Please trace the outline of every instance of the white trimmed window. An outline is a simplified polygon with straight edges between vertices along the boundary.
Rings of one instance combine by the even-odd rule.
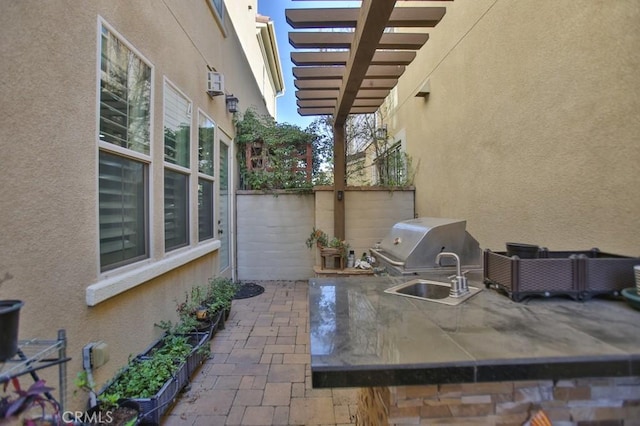
[[[189,205],[190,171],[191,102],[174,87],[165,81],[164,90],[164,162],[165,166],[164,175],[164,215],[165,251],[169,251],[189,245]]]
[[[201,241],[214,238],[214,159],[215,123],[200,111],[198,119],[198,227],[198,239]]]
[[[149,257],[149,224],[148,216],[150,148],[152,70],[150,65],[133,51],[131,47],[119,38],[103,24],[101,28],[100,44],[99,143],[99,229],[100,267],[102,272]]]

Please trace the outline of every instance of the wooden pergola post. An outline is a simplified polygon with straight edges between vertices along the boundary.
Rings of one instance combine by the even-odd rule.
[[[368,114],[375,113],[405,70],[428,39],[430,35],[423,31],[414,33],[401,31],[385,32],[388,27],[407,28],[416,27],[423,28],[434,27],[442,18],[447,10],[443,6],[431,7],[415,6],[394,8],[397,0],[362,0],[360,8],[345,8],[287,9],[285,13],[287,21],[294,29],[309,29],[348,28],[354,31],[289,32],[289,42],[295,49],[316,49],[312,51],[291,53],[291,59],[297,65],[293,69],[299,115],[334,115],[334,235],[341,240],[345,239],[346,158],[345,123],[349,114]]]
[[[345,129],[345,123],[339,124],[334,124],[333,132],[334,136],[334,235],[341,240],[345,240],[345,194],[346,184]]]

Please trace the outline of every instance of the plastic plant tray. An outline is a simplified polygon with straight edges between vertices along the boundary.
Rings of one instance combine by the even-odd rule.
[[[599,295],[618,295],[625,288],[634,286],[634,265],[640,264],[640,258],[600,252],[597,248],[584,251],[549,251],[543,248],[538,259],[521,259],[516,256],[507,257],[506,252],[496,252],[486,249],[484,253],[484,278],[485,284],[494,286],[503,291],[513,300],[519,302],[528,297],[535,296],[568,296],[576,300],[582,300]]]

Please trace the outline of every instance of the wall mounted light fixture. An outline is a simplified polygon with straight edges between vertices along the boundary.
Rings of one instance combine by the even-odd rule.
[[[427,80],[421,87],[416,94],[415,97],[420,97],[427,98],[429,95],[431,91],[430,84],[430,80]]]
[[[233,113],[238,112],[238,105],[239,99],[232,94],[230,95],[226,95],[226,104],[228,112]]]

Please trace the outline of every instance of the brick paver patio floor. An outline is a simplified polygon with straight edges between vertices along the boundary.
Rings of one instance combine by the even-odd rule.
[[[190,388],[180,395],[179,399],[163,420],[163,426],[183,425],[213,426],[222,425],[342,425],[355,424],[356,389],[311,389],[308,317],[308,283],[304,281],[267,281],[258,283],[266,288],[263,294],[248,299],[234,300],[230,316],[223,330],[218,331],[211,342],[211,356],[194,376]]]

